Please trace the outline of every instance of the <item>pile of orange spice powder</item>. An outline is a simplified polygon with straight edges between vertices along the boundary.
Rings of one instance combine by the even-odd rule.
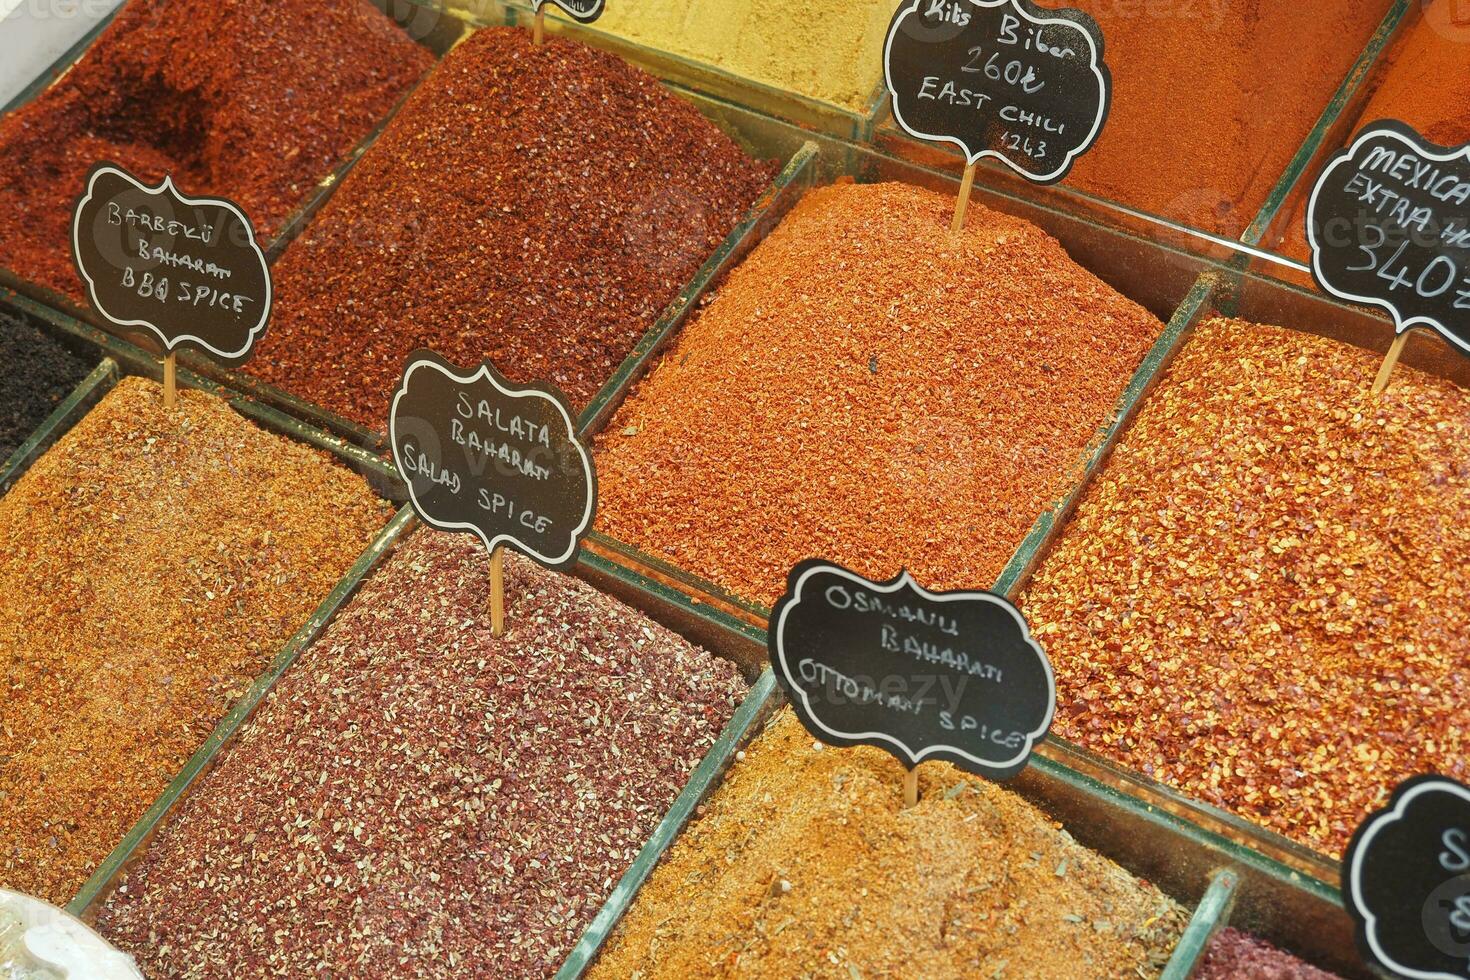
[[[746,752],[642,889],[589,975],[594,980],[712,977],[929,978],[1145,978],[1158,976],[1181,936],[1188,915],[1174,901],[1114,863],[1077,843],[1062,827],[1014,793],[940,763],[927,763],[920,771],[920,802],[902,809],[903,768],[889,754],[869,747],[838,749],[815,743],[788,708],[782,710]]]
[[[0,885],[64,905],[171,781],[221,717],[329,593],[386,522],[389,512],[360,477],[311,449],[255,427],[215,397],[183,390],[176,411],[164,410],[158,385],[142,379],[126,378],[33,466],[0,503],[0,765]]]
[[[1271,326],[1217,319],[1202,324],[1147,402],[1021,598],[1024,610],[1059,679],[1055,732],[1187,793],[1334,856],[1368,812],[1384,804],[1394,783],[1420,771],[1470,778],[1470,459],[1470,391],[1400,365],[1387,392],[1375,401],[1368,390],[1380,357],[1337,341]]]
[[[954,197],[906,184],[838,184],[811,191],[739,268],[623,405],[598,441],[599,529],[755,602],[770,604],[780,595],[792,565],[816,554],[881,580],[906,567],[929,588],[990,586],[1040,514],[1067,491],[1137,366],[1163,327],[1155,317],[1073,262],[1055,239],[1023,220],[974,205],[962,234],[949,233]]]

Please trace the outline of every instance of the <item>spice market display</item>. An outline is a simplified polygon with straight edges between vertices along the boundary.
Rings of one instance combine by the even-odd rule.
[[[1065,980],[1470,977],[1470,15],[1457,0],[1193,1],[853,0],[806,8],[760,0],[226,0],[121,0],[84,6],[0,3],[0,60],[31,42],[26,19],[76,15],[91,24],[0,115],[0,980],[267,978],[969,978]],[[107,165],[173,192],[99,191],[82,212],[90,175]],[[198,341],[214,325],[257,327],[241,355],[211,359]],[[225,308],[179,309],[237,292],[266,313],[236,326]],[[202,218],[204,197],[256,230],[233,242]],[[1327,166],[1371,126],[1398,140]],[[433,398],[406,384],[416,361],[441,366]],[[175,357],[146,346],[159,319],[184,340]]]

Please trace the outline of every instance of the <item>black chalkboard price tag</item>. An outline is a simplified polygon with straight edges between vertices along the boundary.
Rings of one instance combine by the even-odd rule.
[[[1427,142],[1403,122],[1386,120],[1367,126],[1350,147],[1333,157],[1313,189],[1308,208],[1307,227],[1314,279],[1323,290],[1339,298],[1381,307],[1394,318],[1397,336],[1373,386],[1375,395],[1385,388],[1411,329],[1430,328],[1461,352],[1470,355],[1470,144],[1452,150]]]
[[[1344,857],[1342,891],[1348,909],[1356,921],[1359,944],[1368,959],[1399,976],[1437,980],[1470,980],[1470,787],[1444,777],[1431,775],[1413,778],[1396,789],[1387,808],[1371,815],[1356,832]]]
[[[72,229],[73,259],[91,303],[105,324],[124,336],[143,336],[160,345],[165,353],[165,400],[172,404],[175,355],[179,349],[194,349],[230,366],[245,362],[268,325],[272,300],[271,275],[251,224],[241,208],[227,199],[186,197],[168,177],[151,188],[114,163],[99,163],[91,170],[74,210]]]
[[[1105,61],[1102,31],[1091,17],[1077,9],[1044,10],[1025,0],[904,0],[890,26],[884,51],[884,70],[896,123],[917,139],[952,143],[966,153],[967,167],[954,227],[961,227],[975,165],[983,158],[997,159],[1031,181],[1050,184],[1064,179],[1078,156],[1093,146],[1105,123],[1111,103],[1111,77]]]
[[[535,15],[533,34],[534,43],[538,46],[544,42],[544,23],[545,11],[548,4],[554,5],[581,23],[592,23],[600,17],[604,9],[604,0],[533,0]]]
[[[490,551],[492,560],[492,625],[496,634],[503,630],[502,546],[510,546],[549,568],[562,568],[574,563],[580,541],[592,525],[597,499],[595,471],[587,448],[576,438],[573,420],[562,393],[550,385],[513,385],[488,362],[462,372],[431,351],[419,349],[409,357],[390,408],[390,440],[395,462],[406,481],[412,507],[426,523],[441,530],[476,534]]]
[[[1017,775],[1050,727],[1056,706],[1055,679],[1047,657],[1032,637],[1019,611],[1003,598],[985,592],[929,592],[904,573],[889,582],[876,583],[838,565],[815,559],[798,564],[790,573],[786,591],[773,610],[767,645],[774,672],[806,727],[817,739],[837,746],[872,745],[892,753],[910,770],[904,793],[910,806],[916,798],[916,767],[927,759],[946,759],[967,770],[997,780]]]

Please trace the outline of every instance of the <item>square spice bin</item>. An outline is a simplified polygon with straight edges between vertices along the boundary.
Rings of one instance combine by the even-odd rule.
[[[102,912],[121,887],[128,883],[128,874],[145,866],[154,847],[193,812],[186,804],[191,795],[205,787],[209,774],[235,751],[236,739],[250,729],[269,692],[281,690],[277,683],[289,668],[299,681],[302,672],[311,673],[317,661],[298,658],[315,643],[327,643],[333,635],[330,630],[347,608],[351,594],[378,575],[388,575],[390,557],[410,543],[410,536],[431,535],[433,548],[445,547],[444,542],[458,541],[455,554],[466,548],[482,557],[481,545],[460,535],[447,535],[421,526],[409,508],[404,508],[379,540],[333,595],[336,604],[314,616],[256,685],[224,720],[177,778],[75,898],[68,909],[92,923],[101,919],[106,929],[118,925]],[[745,694],[728,722],[724,724],[690,776],[690,786],[710,768],[709,758],[731,744],[753,715],[770,685],[768,676]],[[707,648],[716,659],[730,661],[724,650],[729,641],[720,623],[706,623]],[[487,874],[495,874],[488,856],[474,865]],[[495,942],[494,926],[487,923],[484,943]],[[369,724],[364,731],[340,737],[375,737]],[[588,570],[579,565],[572,574],[580,578],[589,578]],[[447,874],[444,867],[431,864],[419,870],[426,875],[436,867]],[[395,907],[396,897],[386,894],[381,898],[390,907]],[[691,792],[681,778],[679,800]],[[548,713],[563,709],[555,701],[546,703]],[[492,750],[488,745],[473,749],[476,756]],[[241,836],[251,831],[248,822],[238,830]],[[421,561],[426,553],[421,549],[411,561]],[[306,752],[313,751],[297,745],[292,751]],[[744,674],[744,683],[749,683],[755,675]],[[422,721],[414,712],[414,724]],[[270,724],[281,723],[274,715]],[[272,738],[279,738],[279,732],[272,732]],[[268,835],[262,829],[261,840]],[[514,616],[514,604],[509,611]],[[543,576],[553,573],[537,572]]]
[[[43,318],[0,306],[0,344],[5,365],[0,374],[0,496],[8,489],[25,469],[51,445],[58,433],[65,430],[100,398],[99,386],[114,368],[99,348],[80,337],[51,330]]]
[[[1392,328],[1373,314],[1269,278],[1252,275],[1222,275],[1214,278],[1205,297],[1179,330],[1167,339],[1154,371],[1141,385],[1123,418],[1088,467],[1087,476],[1061,504],[1056,513],[1039,522],[1000,579],[996,589],[1021,605],[1040,640],[1052,653],[1060,684],[1061,712],[1064,716],[1069,667],[1055,636],[1046,635],[1052,619],[1027,603],[1035,600],[1038,579],[1054,556],[1061,568],[1076,562],[1075,548],[1088,548],[1089,538],[1067,539],[1067,532],[1091,493],[1113,495],[1110,466],[1119,466],[1118,479],[1126,479],[1130,470],[1114,455],[1119,441],[1125,441],[1160,391],[1177,382],[1167,373],[1189,350],[1188,346],[1213,316],[1234,317],[1252,323],[1275,325],[1281,330],[1248,333],[1234,347],[1219,347],[1224,357],[1262,345],[1262,371],[1249,374],[1253,381],[1241,385],[1255,393],[1257,386],[1284,384],[1278,378],[1296,378],[1299,367],[1302,390],[1314,392],[1300,403],[1303,418],[1296,421],[1298,430],[1330,432],[1327,460],[1335,452],[1345,465],[1359,458],[1353,453],[1363,438],[1350,438],[1334,428],[1355,428],[1366,417],[1372,427],[1372,404],[1367,393],[1378,363],[1393,339]],[[1364,975],[1365,969],[1355,956],[1351,923],[1336,894],[1341,868],[1327,848],[1284,836],[1254,819],[1210,803],[1092,750],[1054,734],[1042,748],[1047,755],[1147,806],[1181,817],[1205,832],[1232,841],[1232,846],[1250,850],[1273,869],[1271,880],[1288,879],[1313,900],[1302,907],[1247,874],[1235,922],[1251,932],[1348,976]],[[1372,747],[1349,736],[1348,720],[1327,716],[1329,689],[1313,687],[1316,707],[1303,709],[1310,733],[1337,742],[1327,763],[1330,770],[1336,761],[1373,775],[1385,800],[1391,786],[1418,772],[1442,767],[1419,757],[1424,740],[1411,734],[1432,723],[1430,714],[1406,723],[1398,740],[1389,740],[1405,758],[1397,762],[1379,756],[1386,750],[1382,744]],[[1436,337],[1413,336],[1385,397],[1393,397],[1394,385],[1413,386],[1414,395],[1425,401],[1445,381],[1463,391],[1470,388],[1470,364]],[[1353,684],[1352,663],[1372,654],[1360,652],[1344,663],[1326,654],[1334,632],[1329,628],[1313,649],[1305,647],[1296,654],[1273,657],[1273,670],[1291,671],[1297,662],[1316,663],[1321,655],[1321,679]],[[1268,550],[1261,564],[1240,566],[1240,575],[1257,574],[1269,584],[1273,563],[1291,572],[1289,558],[1301,544],[1285,543],[1280,551]],[[1330,577],[1320,586],[1306,589],[1302,602],[1340,593],[1353,601],[1328,609],[1350,623],[1357,599],[1335,587],[1329,593]],[[1437,560],[1431,551],[1422,551],[1427,539],[1418,534],[1401,542],[1404,558],[1433,569]],[[1221,432],[1214,455],[1221,456],[1224,446],[1243,446],[1242,439],[1265,438],[1264,429],[1288,423],[1275,420],[1243,436],[1240,431]],[[1397,438],[1404,440],[1403,432],[1429,434],[1436,424],[1431,410],[1414,408]],[[1377,803],[1366,800],[1335,815],[1343,833],[1357,824]],[[1372,669],[1382,671],[1387,683],[1405,675],[1420,676],[1428,669],[1375,660]],[[1202,656],[1206,641],[1198,637],[1199,626],[1188,616],[1177,628],[1191,630],[1196,639],[1177,644],[1180,654]],[[1299,446],[1270,444],[1272,457],[1290,460],[1310,458],[1309,439]],[[1287,752],[1281,745],[1253,751],[1247,746],[1240,755],[1241,763],[1255,766],[1261,757]],[[1364,519],[1363,539],[1373,539],[1372,514],[1387,513],[1365,502],[1354,508]],[[1403,697],[1385,688],[1378,693],[1366,692],[1357,702],[1371,704],[1380,699],[1386,704],[1402,702]],[[1171,479],[1184,477],[1170,492],[1188,500],[1188,468],[1175,468]],[[1466,610],[1446,606],[1437,617],[1452,625],[1466,616]],[[1139,527],[1124,507],[1108,524],[1126,520],[1125,533],[1138,533]],[[1232,662],[1248,652],[1222,653],[1216,650],[1209,655],[1211,664]],[[1347,486],[1372,482],[1371,473],[1348,469]],[[1129,606],[1146,618],[1158,613],[1133,595]],[[1236,494],[1223,470],[1214,494]],[[1304,748],[1293,756],[1303,768],[1314,765],[1312,752]],[[1218,577],[1202,581],[1213,592],[1247,595],[1234,587],[1210,586]],[[1356,634],[1369,639],[1386,627],[1368,622]],[[1223,744],[1225,736],[1206,733],[1196,737],[1205,745]],[[1165,556],[1146,565],[1147,572],[1166,574]],[[1326,786],[1320,777],[1299,773],[1307,788]],[[1061,589],[1048,583],[1040,586],[1050,604]],[[1450,684],[1457,675],[1453,670],[1447,675],[1424,683]],[[1328,481],[1337,479],[1334,467],[1313,474]],[[1323,531],[1345,549],[1353,546],[1335,532]],[[1199,356],[1189,362],[1189,378],[1202,369]],[[1341,408],[1323,409],[1338,405],[1325,395],[1330,390],[1342,397]],[[1271,689],[1276,680],[1266,676],[1253,684]],[[1407,367],[1422,371],[1427,382],[1407,375]],[[1202,410],[1201,399],[1191,399],[1190,415]],[[1302,685],[1287,673],[1282,682],[1296,689]],[[1254,627],[1251,619],[1231,628],[1243,631]],[[1355,793],[1363,793],[1368,787],[1354,777]],[[1213,691],[1220,681],[1215,670],[1207,689]],[[1436,591],[1432,575],[1422,586],[1427,591]],[[1334,796],[1350,792],[1336,785],[1330,790]],[[1361,565],[1358,574],[1371,573],[1374,565]],[[1407,511],[1405,525],[1413,525],[1414,514]],[[1211,334],[1213,344],[1221,344],[1219,331]],[[1263,484],[1260,495],[1271,494],[1270,484]],[[1137,661],[1145,665],[1152,661],[1143,653]],[[1316,346],[1321,338],[1332,342],[1332,346]],[[1315,532],[1308,530],[1300,536],[1309,540]],[[1292,804],[1283,801],[1283,810],[1292,812]],[[1335,544],[1324,553],[1328,562]],[[1433,638],[1423,638],[1423,643],[1434,646]],[[1240,415],[1243,425],[1254,417]],[[1277,725],[1287,725],[1288,717],[1280,718]],[[1297,577],[1294,571],[1285,581],[1291,582]],[[1270,704],[1281,695],[1272,692]],[[1326,813],[1318,814],[1328,827]],[[1321,422],[1330,415],[1334,423]],[[1369,755],[1357,755],[1365,747]],[[1099,624],[1098,629],[1116,629]]]
[[[816,150],[803,130],[774,124],[768,117],[729,103],[703,100],[671,83],[661,89],[695,106],[723,136],[750,159],[768,162],[776,171],[773,180],[757,195],[719,243],[705,256],[701,242],[699,256],[704,261],[679,287],[665,308],[645,324],[649,336],[665,331],[668,324],[680,322],[701,301],[715,269],[720,268],[725,256],[748,236],[752,227],[760,224],[772,201],[781,197],[788,187],[808,184]],[[386,448],[386,410],[381,421],[371,425],[363,418],[349,418],[335,406],[319,404],[307,394],[284,390],[292,385],[287,368],[267,363],[292,353],[272,346],[272,335],[269,331],[254,362],[236,370],[225,370],[186,353],[182,361],[195,371],[296,417],[340,435],[361,446],[381,451]],[[349,224],[348,219],[330,210],[334,207],[359,207],[360,203],[335,196],[343,181],[339,179],[312,202],[310,212],[302,215],[271,251],[278,259],[293,241],[310,241],[313,231],[329,235],[341,230],[337,224],[314,225],[311,219],[327,207],[323,220]],[[513,289],[527,291],[527,309],[549,301],[535,292],[539,284],[520,281],[507,285],[508,273],[485,260],[479,269],[461,273],[460,265],[473,265],[473,254],[455,262],[454,269],[444,272],[456,283],[472,280],[483,284],[483,294],[475,300],[483,304]],[[688,213],[703,214],[704,203],[696,202],[688,208],[675,197],[652,202],[645,219],[652,222],[649,240],[639,248],[640,261],[658,255],[665,226],[675,229],[689,220]],[[431,260],[415,257],[416,277],[403,286],[411,295],[442,296],[445,290],[433,288],[427,268],[447,269],[448,259],[436,257]],[[447,31],[443,36],[464,40],[481,30],[514,33],[519,29],[502,27],[475,28],[452,13],[433,13],[431,17],[461,25],[464,34]],[[462,333],[466,343],[474,344],[477,330],[487,339],[479,346],[482,351],[498,337],[507,336],[514,331],[498,323],[493,326],[467,326]],[[374,166],[407,172],[416,164],[409,160],[397,161],[368,152],[365,158],[360,155],[352,162],[353,167]],[[276,343],[288,344],[283,331],[297,326],[283,318],[290,301],[284,289],[278,288],[274,330]],[[478,70],[500,64],[479,51],[452,64],[454,72]],[[328,390],[341,393],[341,400],[354,401],[364,397],[365,386],[333,379]],[[595,336],[586,341],[588,349],[607,347],[610,357],[616,357],[615,345],[607,337]],[[410,235],[422,233],[415,221],[434,222],[442,216],[414,212],[414,221],[402,233]],[[377,250],[385,263],[406,246],[397,241]],[[300,322],[305,323],[316,306],[315,298],[303,298],[296,308],[303,311]],[[586,399],[588,406],[607,398],[612,390],[610,379],[604,381],[603,390]],[[430,10],[405,2],[402,7],[429,16]],[[477,219],[457,215],[455,227]],[[515,377],[514,363],[497,365]],[[454,45],[446,45],[435,51],[445,57]],[[365,358],[363,362],[378,365],[384,358]],[[499,47],[487,43],[483,49],[493,54]],[[626,215],[608,219],[623,222],[634,219]],[[384,315],[380,320],[397,323],[397,317]],[[407,117],[400,112],[397,121],[408,126]],[[358,189],[367,195],[372,185],[363,185]],[[360,232],[353,218],[350,234]],[[455,317],[445,314],[440,320],[449,323]],[[391,389],[391,383],[380,387],[384,394]],[[537,247],[534,234],[528,252]],[[392,220],[405,221],[404,215],[398,214]],[[458,299],[438,301],[454,305]],[[278,275],[284,266],[277,260]],[[440,71],[449,71],[441,61]],[[415,309],[411,300],[406,308]],[[379,155],[388,152],[380,147]]]
[[[1128,233],[986,189],[976,189],[974,204],[1023,218],[1057,239],[1073,261],[1159,318],[1158,330],[1162,335],[1179,329],[1203,298],[1205,288],[1197,283],[1202,271],[1213,267],[1189,253],[1167,248]],[[748,628],[763,629],[769,612],[761,601],[742,596],[671,560],[653,556],[613,533],[594,531],[586,546],[611,567],[625,570],[659,596],[672,617],[711,609]],[[869,149],[823,140],[814,177],[818,183],[854,179],[860,183],[897,182],[954,195],[958,185],[952,176],[901,161]],[[663,332],[650,335],[628,361],[605,394],[582,418],[583,434],[594,440],[606,431],[632,391],[659,365],[679,338],[685,323],[672,321]],[[752,252],[811,190],[806,186],[795,186],[782,193],[750,235],[712,271],[712,282],[719,283]],[[1113,418],[1131,399],[1139,381],[1127,388],[1126,375],[1118,379],[1120,389],[1117,407],[1101,416],[1099,439]],[[1157,355],[1144,353],[1136,370],[1138,379],[1148,376]],[[753,662],[764,661],[764,646],[759,644],[748,651]],[[760,370],[762,356],[759,350],[751,351],[751,370]],[[1146,352],[1155,339],[1149,336],[1140,348]],[[720,106],[709,99],[712,112]],[[772,127],[796,128],[773,122]],[[1086,456],[1079,452],[1079,468]]]
[[[173,603],[166,610],[148,598],[149,591],[177,582],[177,613],[184,622],[209,623],[210,617],[193,602],[228,603],[235,588],[320,589],[321,603],[301,591],[276,603],[242,598],[216,615],[214,630],[238,632],[238,662],[210,652],[202,642],[189,658],[149,661],[162,665],[156,674],[116,665],[113,680],[97,674],[98,689],[88,693],[92,701],[73,706],[76,712],[113,710],[123,712],[118,744],[131,745],[114,764],[101,762],[79,743],[63,758],[38,740],[31,765],[45,765],[46,794],[37,794],[33,781],[19,782],[13,812],[54,821],[57,836],[66,835],[55,859],[36,865],[23,880],[4,872],[5,884],[26,891],[48,891],[47,898],[60,904],[71,898],[71,891],[115,843],[96,813],[67,812],[68,802],[54,807],[40,805],[47,795],[63,801],[93,785],[97,766],[108,766],[105,785],[132,786],[139,794],[166,783],[174,753],[194,752],[218,717],[264,684],[254,672],[278,670],[293,647],[275,656],[258,644],[262,637],[286,636],[296,627],[297,610],[306,628],[342,600],[345,590],[336,589],[335,569],[342,569],[349,581],[360,574],[390,530],[394,500],[384,499],[402,487],[378,460],[265,408],[235,398],[184,371],[180,379],[185,389],[199,389],[221,399],[213,404],[199,403],[196,391],[180,390],[187,410],[188,443],[196,446],[224,438],[230,465],[193,471],[188,478],[222,493],[240,467],[258,466],[260,453],[287,451],[292,460],[276,460],[303,478],[322,480],[304,501],[342,523],[340,531],[305,525],[304,531],[282,538],[283,525],[275,524],[276,542],[270,530],[248,547],[225,550],[229,535],[248,538],[226,505],[204,502],[195,519],[221,505],[220,520],[234,529],[214,536],[221,550],[191,549],[189,528],[181,526],[173,540],[178,559],[173,573],[152,583],[129,580],[139,608],[115,620],[80,627],[75,642],[91,649],[106,648],[99,638],[87,639],[87,630],[116,634],[120,630],[139,638],[136,649],[147,651],[145,616],[157,616],[159,636],[172,629]],[[144,459],[152,452],[171,452],[168,440],[144,439],[129,417],[115,410],[94,422],[84,408],[109,396],[122,397],[141,407],[156,393],[133,388],[125,395],[122,386],[134,385],[131,375],[159,378],[160,366],[138,350],[102,337],[103,363],[74,395],[68,411],[55,414],[35,442],[59,443],[51,451],[68,453],[54,463],[34,452],[12,461],[5,475],[11,482],[36,474],[36,467],[82,472],[101,463],[86,452],[73,453],[64,440],[86,427],[90,440],[110,440],[128,456]],[[109,563],[108,554],[133,554],[148,541],[146,523],[177,517],[148,513],[146,506],[130,520],[108,508],[108,492],[126,477],[117,473],[107,481],[67,483],[68,500],[53,519],[45,516],[55,496],[38,491],[35,519],[55,522],[57,540],[73,540],[82,548],[78,521],[100,537],[90,552],[99,566]],[[104,601],[116,603],[116,580],[100,569],[56,584],[50,595],[63,611],[95,590]],[[188,726],[175,746],[159,743],[157,752],[143,750],[141,740],[155,740],[151,711],[175,712]],[[56,619],[49,611],[38,609],[15,635],[22,637]],[[23,684],[28,670],[46,676],[45,656],[15,661]],[[313,566],[295,562],[283,548],[300,550],[304,538],[312,537]],[[12,557],[37,546],[37,535],[16,533],[10,542]],[[323,452],[335,462],[330,468],[299,454],[303,446]],[[13,838],[21,861],[33,843]],[[23,481],[3,499],[12,505],[27,484]],[[279,439],[274,444],[244,430],[252,427]],[[21,777],[21,756],[12,759],[12,776]],[[316,582],[296,571],[312,566]],[[137,713],[138,723],[130,723],[125,704]],[[15,715],[10,726],[32,724]],[[39,705],[48,703],[43,680]],[[77,336],[84,337],[89,328],[77,324]],[[159,489],[156,502],[167,501],[166,491]],[[335,510],[332,500],[341,501],[344,510]],[[178,708],[162,707],[177,700]],[[106,514],[90,511],[100,505]],[[112,709],[98,707],[117,701]],[[63,568],[55,574],[73,575]]]
[[[1428,141],[1452,148],[1470,141],[1470,104],[1463,93],[1470,89],[1470,23],[1453,2],[1413,6],[1350,93],[1344,92],[1342,108],[1290,188],[1283,188],[1284,202],[1265,229],[1260,241],[1264,248],[1295,262],[1311,264],[1306,225],[1308,201],[1317,182],[1332,157],[1347,147],[1360,130],[1385,118],[1406,122]],[[1258,259],[1251,267],[1253,271],[1295,283],[1312,284],[1310,273]]]
[[[1141,806],[1094,781],[1047,759],[1037,757],[1021,777],[1007,787],[1061,826],[1077,842],[1146,881],[1193,912],[1160,975],[1167,980],[1186,980],[1213,935],[1229,918],[1243,879],[1233,866],[1258,860],[1172,816]],[[711,802],[731,771],[745,763],[751,742],[761,735],[787,702],[770,672],[766,670],[743,709],[704,763],[557,974],[558,980],[575,980],[594,968],[650,878],[666,864],[685,831],[709,815]],[[900,797],[900,766],[891,765],[893,797]],[[749,846],[756,860],[767,850],[756,838]],[[982,784],[984,780],[948,769],[967,783]],[[666,936],[660,949],[668,952],[679,940]],[[825,747],[821,751],[842,754],[853,750]],[[920,771],[938,774],[933,764]]]
[[[888,95],[879,62],[870,78],[858,81],[869,93],[858,108],[811,96],[620,35],[607,28],[607,20],[582,25],[549,6],[545,18],[546,33],[561,35],[616,54],[665,81],[795,124],[817,134],[861,142],[869,141],[887,109]],[[519,0],[409,0],[434,9],[449,9],[463,14],[479,24],[502,24],[530,28],[535,18],[530,5]],[[794,35],[779,29],[770,46],[792,43]],[[759,43],[756,39],[741,38],[738,30],[735,37],[724,39],[748,45]],[[873,43],[875,59],[883,41],[881,33]],[[730,5],[749,4],[750,0],[738,0]],[[884,27],[890,11],[884,8]],[[717,0],[722,7],[732,0]],[[640,9],[633,17],[647,13]]]
[[[1262,159],[1254,160],[1255,174],[1242,172],[1240,180],[1277,177],[1272,185],[1253,191],[1245,187],[1197,188],[1181,173],[1186,185],[1163,189],[1172,194],[1165,202],[1126,198],[1112,187],[1121,179],[1099,164],[1101,154],[1128,155],[1129,147],[1110,142],[1109,135],[1118,136],[1120,105],[1129,95],[1120,88],[1129,66],[1110,63],[1114,79],[1113,113],[1097,144],[1081,159],[1065,183],[1052,187],[1029,184],[1002,165],[988,160],[979,167],[977,180],[1054,207],[1143,234],[1148,238],[1218,260],[1229,255],[1218,243],[1200,235],[1252,245],[1271,242],[1270,229],[1281,220],[1286,197],[1324,152],[1337,145],[1331,134],[1343,125],[1346,107],[1358,96],[1363,80],[1401,30],[1411,8],[1418,6],[1407,0],[1392,0],[1375,30],[1368,34],[1360,53],[1341,51],[1341,82],[1330,96],[1325,92],[1321,113],[1308,130],[1304,119],[1301,137],[1291,136],[1293,155],[1285,157],[1288,147],[1278,146],[1272,156],[1281,157],[1282,165],[1265,174]],[[964,158],[950,145],[917,140],[903,132],[890,114],[878,123],[874,140],[886,153],[957,173],[964,168]],[[1210,120],[1221,112],[1213,96],[1199,90],[1208,68],[1194,64],[1185,78],[1173,80],[1183,94],[1166,99],[1163,93],[1150,93],[1157,103],[1198,100],[1192,111],[1196,119]],[[1156,129],[1160,140],[1174,139],[1167,149],[1173,159],[1193,151],[1214,158],[1215,150],[1181,148],[1173,128],[1161,121]],[[1141,187],[1151,191],[1170,178],[1168,171],[1151,173],[1145,165],[1140,174]],[[1314,9],[1307,15],[1341,32],[1340,17]],[[1242,195],[1239,206],[1221,214],[1211,201],[1226,202],[1229,195]],[[1256,125],[1269,114],[1246,107],[1240,110]],[[1116,58],[1116,45],[1105,20],[1102,24],[1108,51]],[[1170,30],[1162,19],[1176,14],[1149,8],[1148,14],[1162,18],[1155,30]],[[1288,105],[1301,98],[1298,93],[1278,93],[1275,102]],[[1219,14],[1234,21],[1245,16],[1243,12],[1225,8]],[[1155,53],[1171,49],[1164,42],[1137,50]],[[1195,27],[1183,20],[1173,30],[1193,33]],[[1182,5],[1177,16],[1184,17],[1200,8]],[[1298,33],[1294,28],[1279,29],[1283,40]],[[1133,92],[1135,102],[1146,93]]]
[[[375,120],[342,156],[309,177],[294,207],[271,227],[262,226],[258,215],[251,215],[268,260],[272,261],[320,204],[325,193],[377,137],[417,83],[407,85],[382,117]],[[450,46],[465,29],[461,21],[445,17],[425,18],[423,9],[401,0],[375,0],[364,11],[381,10],[403,29],[405,38],[432,55]],[[93,49],[97,41],[118,18],[126,15],[129,5],[126,1],[108,14],[90,33],[65,53],[0,111],[1,120],[29,105],[66,77],[89,55],[100,57]],[[95,315],[83,300],[19,273],[0,257],[0,286],[37,300],[78,319],[96,324]],[[210,196],[203,188],[186,186],[185,190],[200,196]],[[178,94],[162,91],[148,96],[162,98]],[[239,201],[239,196],[227,190],[216,192]],[[239,0],[230,0],[231,5],[246,6]],[[83,189],[79,180],[76,193],[79,197]]]

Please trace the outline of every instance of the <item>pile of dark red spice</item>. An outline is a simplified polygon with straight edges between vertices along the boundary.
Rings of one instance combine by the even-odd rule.
[[[1313,966],[1255,937],[1234,928],[1226,928],[1215,937],[1193,975],[1194,980],[1239,980],[1246,977],[1252,980],[1338,980],[1336,975]]]
[[[109,160],[151,182],[170,174],[186,194],[227,196],[242,206],[260,234],[271,235],[314,186],[360,142],[432,63],[432,57],[372,4],[361,0],[131,0],[71,71],[27,105],[0,120],[0,263],[23,277],[81,300],[82,295],[69,252],[71,211],[92,165]]]
[[[80,357],[34,323],[19,316],[0,309],[0,419],[0,464],[8,459],[96,364]]]
[[[577,579],[550,572],[514,555],[506,559],[507,632],[496,638],[489,627],[488,557],[476,539],[421,530],[386,562],[341,617],[284,678],[247,730],[190,798],[100,914],[101,931],[137,957],[149,978],[374,976],[547,977],[556,969],[647,839],[731,715],[747,687],[731,664],[704,652]]]
[[[445,58],[277,267],[274,322],[249,371],[373,430],[386,429],[387,403],[408,352],[425,345],[464,367],[487,358],[514,381],[551,380],[580,408],[587,403],[772,180],[773,167],[750,160],[733,140],[651,77],[612,55],[556,38],[537,48],[525,30],[487,29],[474,34]]]

